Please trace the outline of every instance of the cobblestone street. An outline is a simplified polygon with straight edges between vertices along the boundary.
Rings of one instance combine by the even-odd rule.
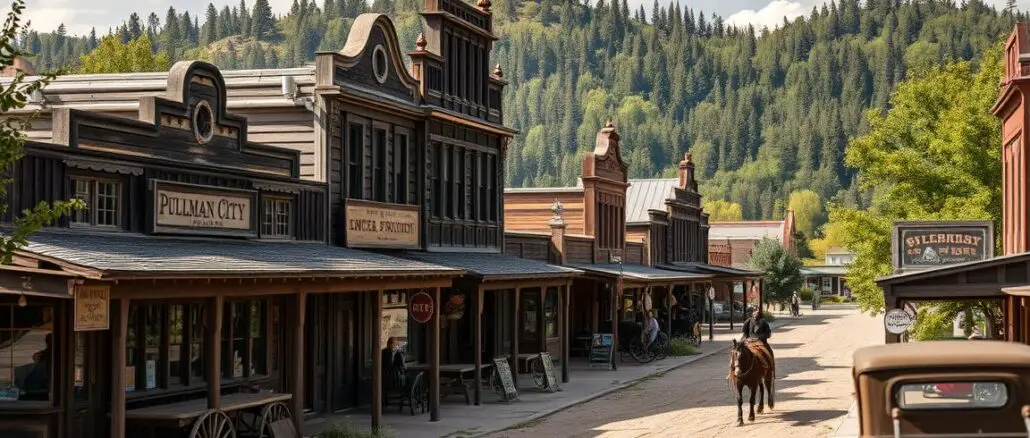
[[[728,354],[717,354],[629,388],[571,408],[536,422],[492,435],[496,437],[608,437],[613,438],[655,436],[721,437],[743,435],[750,437],[816,437],[831,436],[852,402],[852,386],[850,372],[852,352],[859,347],[883,342],[882,317],[873,317],[849,309],[821,310],[775,330],[770,342],[776,352],[778,375],[776,386],[776,408],[756,416],[756,421],[739,428],[735,426],[736,404],[727,381]],[[744,421],[747,417],[747,393],[745,389]]]

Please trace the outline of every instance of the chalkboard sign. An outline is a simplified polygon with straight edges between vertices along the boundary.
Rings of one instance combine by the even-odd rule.
[[[593,335],[589,359],[591,368],[604,368],[611,369],[612,355],[614,340],[613,334],[609,333],[594,333]]]
[[[517,399],[518,395],[511,370],[506,358],[494,358],[495,373],[501,386],[495,386],[495,389],[501,401],[511,401]]]
[[[539,355],[539,359],[542,364],[544,373],[546,388],[549,392],[554,392],[560,390],[556,377],[551,356],[546,352],[541,352]]]

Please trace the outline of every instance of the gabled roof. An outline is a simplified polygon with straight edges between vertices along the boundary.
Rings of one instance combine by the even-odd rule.
[[[168,238],[125,233],[102,233],[64,232],[55,230],[38,233],[29,238],[29,244],[18,251],[21,255],[54,263],[92,278],[213,277],[280,277],[299,276],[310,277],[422,275],[461,275],[462,270],[370,252],[316,243],[280,242],[245,240],[187,238]]]
[[[626,197],[626,223],[648,222],[650,219],[648,211],[653,210],[666,211],[665,200],[675,197],[675,189],[679,183],[677,179],[671,178],[667,179],[633,179],[629,180],[630,185],[627,190]]]

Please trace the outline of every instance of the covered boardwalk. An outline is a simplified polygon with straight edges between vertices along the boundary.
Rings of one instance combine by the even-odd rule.
[[[49,403],[55,418],[37,418],[39,424],[58,424],[65,429],[84,422],[98,426],[96,436],[147,436],[155,429],[171,428],[197,431],[198,427],[252,424],[255,429],[236,432],[269,435],[269,427],[291,423],[300,431],[309,384],[306,380],[305,325],[308,293],[374,293],[379,304],[385,289],[449,287],[462,270],[374,253],[314,243],[256,241],[201,238],[167,238],[125,233],[46,232],[32,236],[27,246],[16,252],[14,265],[0,270],[0,297],[25,296],[18,320],[32,326],[26,333],[47,331],[46,342],[39,343],[52,367]],[[381,405],[379,354],[372,354],[372,407]],[[33,336],[3,346],[3,355],[30,353],[23,342]],[[98,331],[77,331],[83,324],[96,322]],[[379,336],[372,337],[371,351],[380,351]],[[437,413],[440,404],[434,393],[429,405]],[[46,286],[56,291],[41,295],[35,285]],[[31,315],[39,315],[40,324],[28,324]],[[68,283],[64,295],[53,285]]]
[[[1018,326],[1025,317],[1022,298],[1016,299],[1030,282],[1030,252],[979,261],[949,265],[942,267],[884,277],[877,280],[877,284],[885,291],[885,310],[902,309],[907,301],[992,300],[1001,302],[1004,339],[1011,341],[1026,341],[1026,328]],[[886,333],[886,343],[901,342],[900,336]]]
[[[628,327],[642,320],[642,312],[654,308],[657,317],[660,309],[665,311],[665,318],[659,318],[665,325],[666,330],[671,329],[672,323],[671,294],[676,286],[686,286],[709,281],[715,275],[661,269],[639,264],[589,264],[571,263],[566,265],[584,271],[583,281],[592,284],[601,300],[592,300],[598,304],[605,298],[602,290],[609,291],[610,315],[606,315],[614,322],[609,326],[615,341],[612,351],[619,351],[620,333],[620,326]],[[602,332],[604,328],[599,326],[600,320],[606,316],[594,311],[592,317],[590,333]],[[656,288],[662,288],[664,292],[663,299],[664,305],[652,306],[652,290]],[[586,325],[587,321],[574,321],[572,322]],[[590,284],[584,284],[583,288],[591,288]]]
[[[758,308],[762,308],[764,302],[761,291],[763,274],[759,272],[699,262],[672,262],[658,266],[659,268],[686,272],[700,273],[713,276],[711,283],[716,289],[717,299],[725,291],[728,303],[735,303],[735,283],[742,283],[741,312],[746,311],[749,302],[756,303]],[[729,321],[732,329],[735,316],[745,319],[749,316],[744,314],[734,315],[734,305],[729,306],[730,317]],[[704,291],[691,294],[691,300],[696,300],[704,296]]]
[[[448,363],[453,364],[471,360],[474,369],[473,388],[475,405],[482,404],[481,383],[485,357],[489,368],[491,359],[507,357],[516,375],[513,383],[518,387],[518,371],[542,352],[560,358],[562,381],[569,382],[568,354],[569,350],[568,340],[569,290],[573,279],[583,273],[576,269],[493,253],[409,252],[402,254],[405,258],[461,270],[465,272],[446,293],[452,297],[472,293],[471,307],[471,320],[463,316],[448,322],[448,329],[444,333]],[[453,302],[452,298],[444,298],[443,303]],[[484,328],[484,317],[488,322]]]

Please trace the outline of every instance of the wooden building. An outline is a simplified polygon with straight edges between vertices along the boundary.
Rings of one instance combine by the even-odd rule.
[[[627,176],[627,165],[622,159],[619,146],[620,138],[613,124],[609,122],[598,132],[594,150],[585,154],[581,182],[577,187],[551,188],[509,188],[505,190],[506,251],[510,254],[573,267],[584,272],[583,277],[574,281],[572,290],[569,341],[579,351],[594,333],[613,333],[618,348],[620,325],[625,333],[644,318],[644,310],[654,310],[670,326],[672,317],[671,298],[678,290],[681,297],[687,289],[707,290],[712,280],[721,274],[702,269],[707,246],[702,223],[705,217],[701,210],[693,176],[684,168],[684,186],[643,199],[627,199],[627,189],[634,188]],[[629,208],[641,209],[651,215],[646,222],[636,221],[638,212]],[[658,210],[651,208],[652,201],[656,201]]]
[[[0,348],[0,429],[19,437],[79,437],[194,436],[207,427],[233,428],[233,417],[239,432],[269,433],[269,428],[300,427],[312,387],[311,318],[315,295],[332,300],[356,295],[378,307],[385,290],[449,286],[463,271],[362,250],[328,246],[326,185],[301,180],[301,152],[248,142],[246,119],[227,112],[225,80],[214,66],[201,62],[179,62],[168,72],[165,97],[141,97],[136,120],[70,109],[53,111],[51,142],[29,142],[25,156],[14,167],[7,212],[21,211],[39,202],[79,198],[88,206],[30,238],[28,245],[16,252],[13,264],[0,268],[0,322],[4,328]],[[357,320],[377,322],[375,313]],[[380,379],[379,373],[371,372],[372,383]],[[369,342],[376,351],[379,337]]]

